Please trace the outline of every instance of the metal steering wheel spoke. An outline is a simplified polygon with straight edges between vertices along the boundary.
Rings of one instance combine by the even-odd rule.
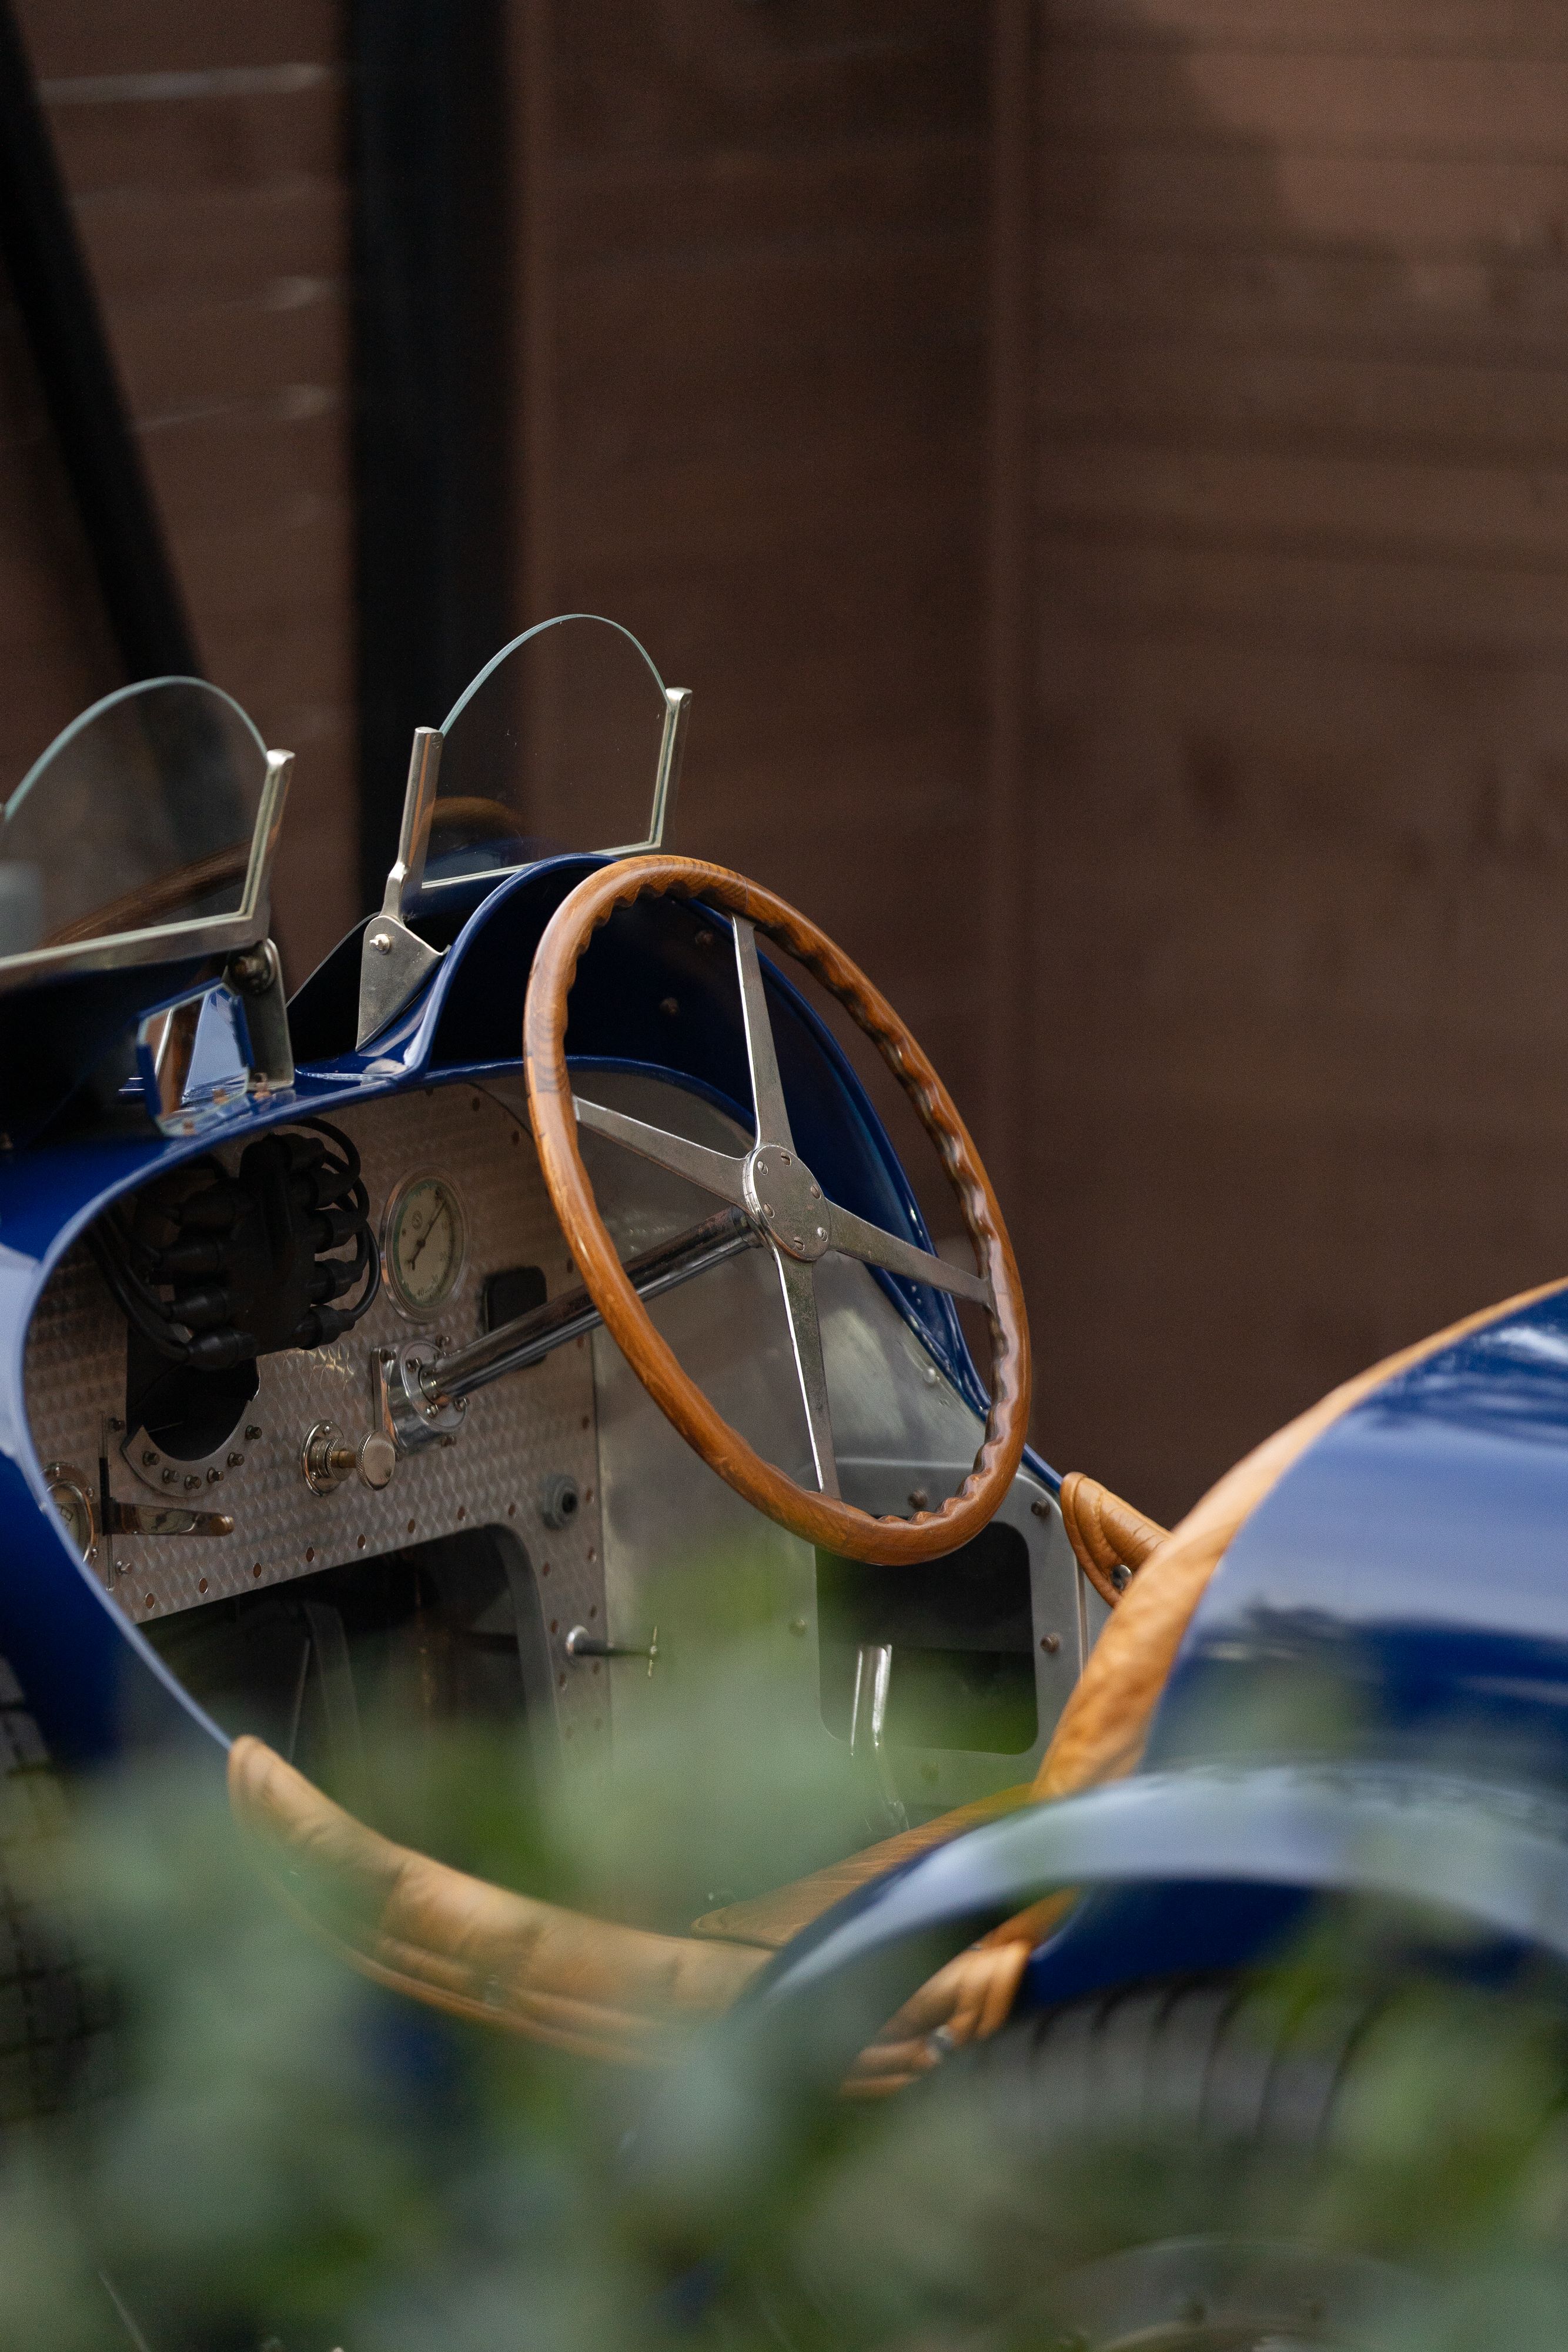
[[[783,1096],[753,925],[745,916],[734,915],[732,924],[753,1097],[757,1143],[779,1145],[793,1150],[793,1139]]]
[[[574,1094],[573,1104],[579,1126],[601,1136],[670,1172],[685,1178],[735,1207],[745,1207],[743,1179],[745,1160],[724,1154]]]
[[[555,909],[534,952],[523,1019],[528,1106],[545,1182],[590,1300],[653,1401],[706,1464],[749,1504],[800,1538],[852,1559],[901,1566],[937,1559],[976,1537],[1005,1500],[1023,1454],[1030,1391],[1027,1319],[999,1206],[956,1108],[911,1033],[866,976],[812,923],[774,893],[717,866],[662,852],[632,855],[590,872]],[[731,921],[756,1132],[737,1156],[723,1137],[716,1152],[591,1103],[578,1106],[581,1123],[716,1195],[724,1209],[680,1242],[678,1279],[758,1243],[768,1243],[777,1268],[814,1470],[785,1471],[734,1426],[686,1370],[646,1309],[654,1283],[629,1276],[593,1191],[573,1109],[565,1040],[572,981],[590,940],[617,909],[667,896]],[[844,1499],[833,1439],[817,1269],[830,1251],[988,1309],[991,1400],[970,1475],[938,1508],[905,1518],[873,1515]],[[940,1155],[984,1273],[974,1273],[834,1204],[798,1150],[779,1067],[794,1033],[780,1042],[759,954],[758,937],[800,961],[863,1032],[912,1103]],[[507,1338],[507,1355],[539,1343],[532,1328]]]
[[[904,1277],[923,1283],[994,1310],[994,1297],[990,1284],[984,1277],[956,1266],[830,1202],[825,1203],[829,1248]]]
[[[779,1273],[820,1493],[838,1500],[841,1496],[831,1425],[813,1265],[775,1246],[771,1250]]]

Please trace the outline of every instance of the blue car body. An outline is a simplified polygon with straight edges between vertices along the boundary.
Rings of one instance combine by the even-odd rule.
[[[572,856],[530,865],[428,928],[448,951],[433,982],[405,1013],[361,1052],[351,1045],[361,935],[352,932],[298,995],[290,1011],[298,1058],[295,1087],[284,1096],[236,1105],[228,1119],[187,1139],[145,1134],[55,1143],[47,1139],[0,1156],[0,1649],[17,1673],[52,1753],[70,1764],[105,1764],[126,1748],[176,1742],[220,1768],[227,1745],[67,1540],[53,1511],[27,1422],[23,1369],[27,1325],[48,1276],[72,1243],[109,1204],[168,1170],[281,1124],[440,1081],[519,1072],[523,999],[533,950],[548,918],[572,886],[604,860]],[[746,1048],[736,1009],[705,972],[685,968],[679,976],[687,1008],[679,1061],[672,1063],[668,1025],[634,1010],[656,1003],[669,983],[668,954],[653,917],[584,978],[570,1038],[574,1070],[655,1068],[744,1120]],[[881,1121],[830,1032],[784,975],[769,965],[765,973],[800,1146],[847,1206],[929,1247],[917,1203]],[[880,1271],[875,1277],[962,1393],[982,1411],[985,1399],[950,1301]],[[167,992],[169,974],[152,971],[144,981],[148,1003]],[[28,1000],[28,1017],[48,1021],[47,992]],[[1053,1490],[1057,1475],[1035,1461],[1036,1475]]]
[[[787,2013],[832,1979],[873,1973],[882,2000],[913,1990],[932,1959],[1043,1895],[1071,1886],[1084,1897],[1031,1956],[1019,2004],[1041,2009],[1132,1980],[1247,1967],[1280,1950],[1320,1900],[1359,1895],[1396,1898],[1464,1933],[1466,1969],[1484,1975],[1568,1958],[1568,1282],[1529,1294],[1377,1385],[1318,1436],[1239,1528],[1190,1617],[1134,1775],[980,1830],[848,1898],[782,1954],[757,1997]]]
[[[806,1930],[771,1969],[758,1997],[787,2004],[875,1957],[907,1948],[911,1969],[1053,1885],[1095,1889],[1033,1956],[1021,1999],[1041,2004],[1134,1976],[1243,1963],[1266,1948],[1315,1895],[1375,1885],[1449,1905],[1498,1937],[1565,1949],[1553,1800],[1568,1790],[1568,1284],[1509,1308],[1373,1390],[1307,1448],[1239,1529],[1186,1628],[1134,1781],[977,1831],[865,1888]],[[292,1002],[293,1087],[244,1099],[188,1137],[138,1120],[133,1085],[117,1122],[13,1136],[0,1171],[0,1641],[55,1757],[99,1769],[131,1749],[180,1748],[216,1774],[228,1744],[66,1536],[29,1431],[24,1378],[27,1326],[53,1269],[105,1208],[161,1173],[275,1126],[446,1080],[517,1075],[527,976],[544,925],[568,891],[603,859],[554,856],[445,893],[423,934],[444,955],[432,978],[366,1046],[354,1044],[362,935],[352,932]],[[657,1072],[746,1124],[747,1051],[737,1006],[653,906],[639,910],[580,980],[567,1043],[575,1071]],[[800,992],[771,965],[766,972],[781,1071],[800,1150],[843,1206],[928,1249],[914,1192],[871,1102],[832,1036]],[[1396,1863],[1388,1808],[1402,1802],[1418,1822],[1452,1821],[1458,1789],[1494,1822],[1531,1807],[1528,1858],[1543,1888],[1533,1912],[1508,1874],[1449,1860],[1423,1828]],[[983,1414],[985,1395],[949,1298],[879,1271],[875,1279],[962,1399]],[[57,1036],[64,1093],[80,1038],[69,994],[44,982],[5,1001],[5,1018]],[[185,967],[151,965],[119,982],[116,1019],[162,1002],[191,977]],[[685,1009],[677,1043],[658,1007],[674,983]],[[1025,1465],[1048,1496],[1058,1475],[1032,1454]]]

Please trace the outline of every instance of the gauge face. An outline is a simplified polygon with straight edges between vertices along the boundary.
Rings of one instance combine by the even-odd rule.
[[[462,1209],[454,1189],[444,1178],[424,1174],[405,1181],[388,1205],[383,1240],[384,1270],[394,1297],[406,1312],[421,1317],[436,1314],[451,1297],[464,1268],[465,1239]]]
[[[96,1528],[90,1496],[78,1474],[60,1465],[49,1465],[49,1499],[59,1514],[70,1542],[84,1559],[91,1556],[96,1541]]]

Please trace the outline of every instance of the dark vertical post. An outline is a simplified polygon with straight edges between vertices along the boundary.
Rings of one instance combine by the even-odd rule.
[[[1030,426],[1032,404],[1033,0],[991,0],[988,469],[987,622],[988,780],[985,853],[988,881],[989,1024],[985,1092],[987,1159],[1002,1201],[1024,1198],[1026,1137],[1023,1128],[1020,1045],[1024,1025],[1028,938],[1023,803],[1027,781],[1031,695]]]
[[[131,679],[200,671],[192,633],[126,404],[28,59],[9,0],[0,0],[0,249],[26,330],[40,388],[89,543],[108,618]]]
[[[362,886],[366,905],[377,904],[395,845],[410,742],[416,725],[437,725],[465,680],[505,639],[510,621],[510,209],[505,0],[353,0],[351,12],[354,203],[358,660]]]

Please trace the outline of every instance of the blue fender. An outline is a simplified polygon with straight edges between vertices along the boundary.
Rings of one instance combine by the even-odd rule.
[[[936,1848],[846,1897],[790,1942],[751,1987],[726,2030],[782,2027],[796,2053],[825,2032],[833,2044],[827,2068],[847,2064],[872,2030],[918,1987],[933,1965],[1026,1906],[1062,1888],[1177,1892],[1179,1912],[1202,1912],[1194,1889],[1253,1889],[1269,1897],[1337,1895],[1385,1897],[1446,1915],[1473,1939],[1501,1940],[1568,1962],[1568,1807],[1554,1797],[1416,1768],[1284,1764],[1252,1768],[1215,1766],[1136,1775],[1064,1800],[1029,1807]],[[1179,1951],[1144,1948],[1143,1973],[1158,1974],[1192,1963]],[[1053,1946],[1046,1943],[1036,1958],[1048,1972]]]
[[[630,2153],[632,2185],[667,2217],[697,2216],[732,2231],[748,2211],[763,2216],[858,2053],[929,1974],[983,1931],[1042,1896],[1067,1887],[1087,1891],[1058,1943],[1070,1949],[1075,1926],[1099,1904],[1148,1896],[1164,1905],[1167,1937],[1144,1945],[1142,1974],[1185,1968],[1179,1938],[1212,1906],[1228,1913],[1224,1937],[1236,1956],[1235,1896],[1257,1898],[1258,1946],[1322,1894],[1391,1898],[1440,1918],[1472,1953],[1568,1960],[1568,1806],[1520,1789],[1417,1769],[1283,1765],[1148,1772],[1009,1816],[933,1850],[846,1897],[789,1944],[651,2100]],[[1126,1961],[1127,1920],[1113,1922],[1113,1945]],[[1053,1999],[1084,1989],[1063,1979]]]

